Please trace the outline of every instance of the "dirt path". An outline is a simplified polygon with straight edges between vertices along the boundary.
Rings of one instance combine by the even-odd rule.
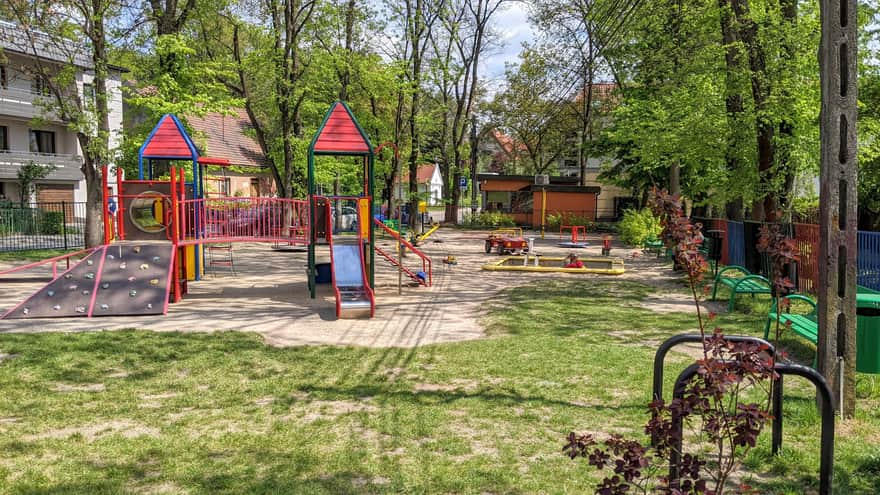
[[[377,257],[376,280],[376,317],[368,320],[336,320],[333,294],[329,285],[320,285],[317,299],[308,298],[305,252],[275,252],[267,245],[254,244],[236,245],[234,253],[238,276],[223,274],[190,284],[190,292],[181,303],[171,305],[168,315],[156,317],[123,317],[16,320],[0,320],[0,332],[94,331],[132,328],[166,331],[204,332],[230,330],[258,332],[272,345],[284,346],[332,344],[377,347],[409,347],[482,338],[484,334],[480,321],[486,306],[502,289],[528,283],[538,278],[605,277],[598,275],[539,274],[480,271],[480,266],[496,256],[483,254],[484,232],[442,229],[423,244],[424,251],[434,260],[433,287],[404,287],[402,294],[398,295],[396,270]],[[632,250],[616,248],[612,254],[625,258],[628,272],[620,278],[648,283],[665,290],[680,286],[665,263]],[[4,279],[0,286],[0,311],[6,310],[43,285],[48,269],[19,279]],[[537,241],[537,252],[547,255],[564,255],[568,250],[556,247],[558,233]],[[583,255],[599,255],[599,236],[590,236],[591,247],[579,251]],[[458,265],[446,266],[441,260],[450,254],[456,257]],[[393,252],[390,240],[378,244]],[[687,312],[686,305],[674,304]]]

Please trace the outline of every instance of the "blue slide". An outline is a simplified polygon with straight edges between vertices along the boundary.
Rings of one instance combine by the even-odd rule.
[[[364,241],[360,240],[355,244],[334,243],[331,247],[331,258],[333,285],[336,298],[336,312],[337,318],[347,318],[372,317],[375,312],[375,301],[373,291],[369,284],[366,274],[363,252]]]

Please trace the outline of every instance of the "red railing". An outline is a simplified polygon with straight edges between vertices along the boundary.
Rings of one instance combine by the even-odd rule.
[[[377,246],[375,247],[376,251],[394,265],[399,266],[413,279],[426,286],[432,286],[432,262],[430,258],[408,241],[400,236],[398,232],[390,228],[377,219],[373,218],[374,223],[380,227],[395,240],[399,240],[404,247],[421,259],[422,266],[422,270],[427,276],[427,280],[423,280],[419,277],[410,269],[401,265],[399,261],[383,251]]]
[[[66,262],[66,269],[70,269],[70,259],[75,257],[84,258],[98,247],[93,248],[89,248],[66,254],[61,255],[31,263],[14,267],[0,272],[0,276],[27,270],[47,264],[51,264],[52,274],[53,279],[57,278],[58,276],[57,264],[62,261]]]
[[[240,198],[208,198],[180,201],[178,208],[178,224],[180,245],[208,243],[241,242],[282,242],[294,245],[307,245],[309,241],[309,209],[307,200],[255,197],[242,197]]]

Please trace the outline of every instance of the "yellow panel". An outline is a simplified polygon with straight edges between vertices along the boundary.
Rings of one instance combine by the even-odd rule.
[[[368,241],[369,239],[369,231],[371,219],[370,210],[370,202],[368,198],[361,198],[358,200],[359,216],[359,226],[361,238]]]
[[[539,261],[542,263],[558,263],[558,266],[533,266],[533,257],[529,257],[528,264],[523,264],[509,265],[508,262],[513,260],[522,261],[525,257],[516,256],[502,258],[497,262],[483,265],[481,269],[489,271],[509,271],[532,272],[547,272],[568,273],[618,275],[623,274],[625,270],[623,260],[619,258],[581,258],[581,261],[587,262],[607,264],[608,268],[566,268],[561,265],[565,258],[547,257],[540,257]]]
[[[203,252],[201,246],[193,245],[184,246],[186,261],[186,279],[191,281],[195,279],[195,265],[196,253],[202,254]],[[201,255],[199,267],[200,276],[204,276],[204,256]]]

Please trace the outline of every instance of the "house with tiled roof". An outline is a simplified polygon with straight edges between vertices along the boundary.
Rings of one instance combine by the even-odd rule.
[[[434,206],[442,204],[442,179],[439,168],[436,164],[429,163],[420,165],[417,169],[416,179],[418,195],[423,198],[427,198],[429,206]],[[405,200],[408,198],[409,172],[404,173],[400,182],[396,182],[394,190],[394,200]]]
[[[186,121],[191,129],[198,148],[203,155],[230,160],[230,167],[211,167],[206,178],[206,187],[209,196],[233,196],[252,197],[274,195],[275,185],[267,166],[266,158],[253,135],[249,119],[244,109],[234,109],[232,115],[217,113],[209,113],[203,116],[187,116]]]
[[[524,144],[516,142],[513,138],[496,128],[490,128],[483,131],[482,135],[479,141],[479,151],[481,155],[488,157],[487,170],[494,173],[509,173],[513,172],[527,150]]]

